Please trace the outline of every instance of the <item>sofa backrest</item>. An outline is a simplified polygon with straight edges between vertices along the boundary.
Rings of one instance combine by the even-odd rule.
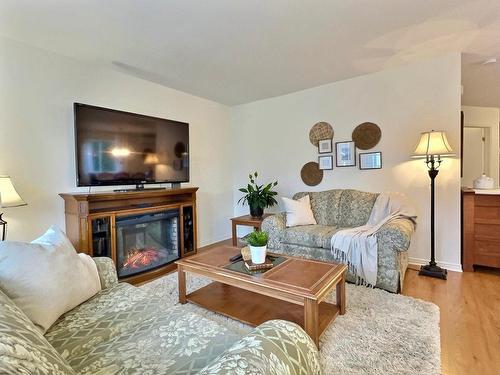
[[[320,192],[300,192],[294,195],[293,199],[298,199],[308,194],[311,200],[311,207],[317,223],[321,225],[327,225],[340,227],[344,228],[349,227],[356,227],[366,224],[370,216],[375,201],[379,194],[359,191],[350,189],[333,189]]]
[[[65,375],[76,374],[73,370],[64,360],[55,349],[28,318],[14,303],[11,299],[0,290],[0,374],[15,374],[19,373],[30,374],[38,373],[49,374]]]
[[[318,192],[300,192],[294,195],[292,199],[299,199],[309,194],[312,210],[317,223],[317,224],[324,225],[338,226],[339,221],[340,201],[343,190],[341,189],[335,189],[331,190]]]

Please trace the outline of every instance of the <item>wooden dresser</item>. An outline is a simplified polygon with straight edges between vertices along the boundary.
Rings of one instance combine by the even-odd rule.
[[[500,268],[500,194],[477,194],[474,190],[464,188],[462,191],[462,263],[464,271],[474,271],[473,265],[480,265]]]

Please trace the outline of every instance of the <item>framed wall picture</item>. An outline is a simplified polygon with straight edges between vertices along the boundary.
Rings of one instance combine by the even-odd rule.
[[[330,139],[326,139],[322,140],[319,140],[318,143],[318,153],[322,154],[327,153],[331,153],[332,151],[332,140]]]
[[[344,142],[336,142],[336,167],[343,167],[356,166],[356,154],[355,143],[352,141],[348,141]]]
[[[324,170],[332,170],[333,168],[333,155],[322,155],[324,156],[319,156],[318,159],[319,169]]]
[[[362,170],[381,169],[382,167],[382,153],[380,152],[371,152],[369,153],[360,153],[359,156],[359,168]]]

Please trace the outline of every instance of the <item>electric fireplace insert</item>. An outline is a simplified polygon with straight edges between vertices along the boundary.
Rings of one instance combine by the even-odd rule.
[[[116,264],[118,276],[120,278],[131,276],[163,266],[179,259],[180,257],[179,209],[173,209],[164,211],[116,217]]]

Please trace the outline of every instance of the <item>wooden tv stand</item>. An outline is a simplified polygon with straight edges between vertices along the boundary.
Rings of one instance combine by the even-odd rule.
[[[134,215],[159,212],[174,209],[179,210],[180,258],[197,253],[197,228],[196,197],[197,187],[157,190],[157,189],[121,192],[69,193],[58,194],[65,200],[65,211],[66,233],[77,250],[92,256],[109,256],[117,264],[117,242],[115,224],[117,218]],[[120,280],[137,284],[157,277],[176,269],[174,261],[170,263]],[[106,233],[106,251],[102,254],[95,247],[96,233],[94,228],[96,223],[103,223],[103,229]]]

